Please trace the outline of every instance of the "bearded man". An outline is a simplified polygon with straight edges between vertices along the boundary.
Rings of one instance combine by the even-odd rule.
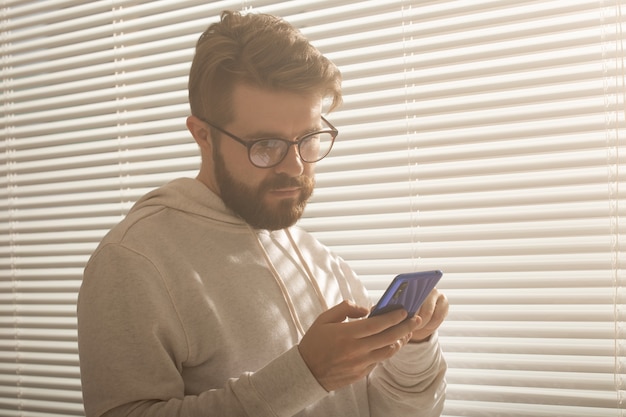
[[[445,364],[437,339],[437,330],[448,312],[447,299],[435,288],[416,317],[410,318],[400,309],[367,319],[370,303],[365,288],[347,264],[309,234],[294,226],[314,189],[314,166],[330,152],[339,131],[321,114],[327,100],[332,110],[341,103],[340,71],[289,24],[274,16],[223,12],[221,21],[210,26],[198,41],[188,83],[191,112],[186,125],[200,148],[202,160],[197,178],[178,178],[140,198],[123,221],[107,234],[86,265],[78,303],[79,354],[86,416],[242,417],[291,416],[348,417],[439,416],[445,397]]]

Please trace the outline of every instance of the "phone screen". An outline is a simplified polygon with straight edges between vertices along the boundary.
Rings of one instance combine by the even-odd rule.
[[[401,274],[395,277],[369,316],[370,317],[382,314],[396,309],[403,308],[408,312],[408,317],[412,317],[419,309],[426,298],[442,277],[443,273],[437,269],[432,271],[426,271]]]

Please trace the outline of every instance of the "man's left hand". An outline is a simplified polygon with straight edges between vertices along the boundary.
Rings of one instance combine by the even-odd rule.
[[[412,332],[411,343],[419,343],[429,340],[430,336],[438,329],[448,315],[449,305],[448,301],[445,295],[436,289],[433,289],[425,300],[417,314],[412,319],[419,323],[417,329]]]

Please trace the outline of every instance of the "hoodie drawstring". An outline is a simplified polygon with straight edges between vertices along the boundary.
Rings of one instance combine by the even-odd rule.
[[[253,229],[250,226],[249,229],[254,236],[258,246],[263,254],[266,263],[275,281],[280,289],[289,311],[293,322],[301,336],[304,336],[305,330],[298,316],[296,308],[283,280],[270,258],[268,253]],[[301,252],[295,242],[289,230],[284,230],[288,238],[292,247],[296,253],[302,266],[305,270],[306,276],[314,290],[319,301],[325,311],[328,310],[328,306],[321,290],[309,266],[305,260]]]
[[[285,232],[294,250],[297,254],[300,261],[305,270],[308,279],[313,287],[315,291],[319,301],[323,308],[323,312],[329,309],[329,307],[324,296],[320,287],[308,264],[305,260],[302,253],[299,248],[295,242],[289,229],[284,229]]]

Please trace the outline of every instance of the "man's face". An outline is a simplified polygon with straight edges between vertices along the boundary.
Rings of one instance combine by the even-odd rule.
[[[292,146],[283,161],[273,168],[257,168],[249,161],[246,147],[225,135],[213,139],[213,174],[220,196],[226,205],[253,227],[262,229],[277,230],[293,225],[301,216],[314,188],[314,164],[303,163],[298,155],[296,146]],[[276,137],[292,140],[321,127],[321,98],[302,96],[289,93],[279,93],[262,90],[243,85],[236,88],[233,96],[234,114],[233,122],[226,126],[221,127],[245,140],[251,140],[268,137]]]
[[[221,197],[227,207],[235,212],[254,228],[277,230],[293,225],[302,215],[308,199],[312,194],[314,186],[313,178],[303,175],[296,177],[291,177],[285,174],[279,174],[265,179],[256,185],[250,185],[245,181],[238,180],[229,170],[220,152],[219,147],[214,145],[214,153],[215,175],[221,191]],[[286,192],[285,198],[268,198],[268,195],[280,193],[282,189],[286,190],[297,189],[299,193]]]

